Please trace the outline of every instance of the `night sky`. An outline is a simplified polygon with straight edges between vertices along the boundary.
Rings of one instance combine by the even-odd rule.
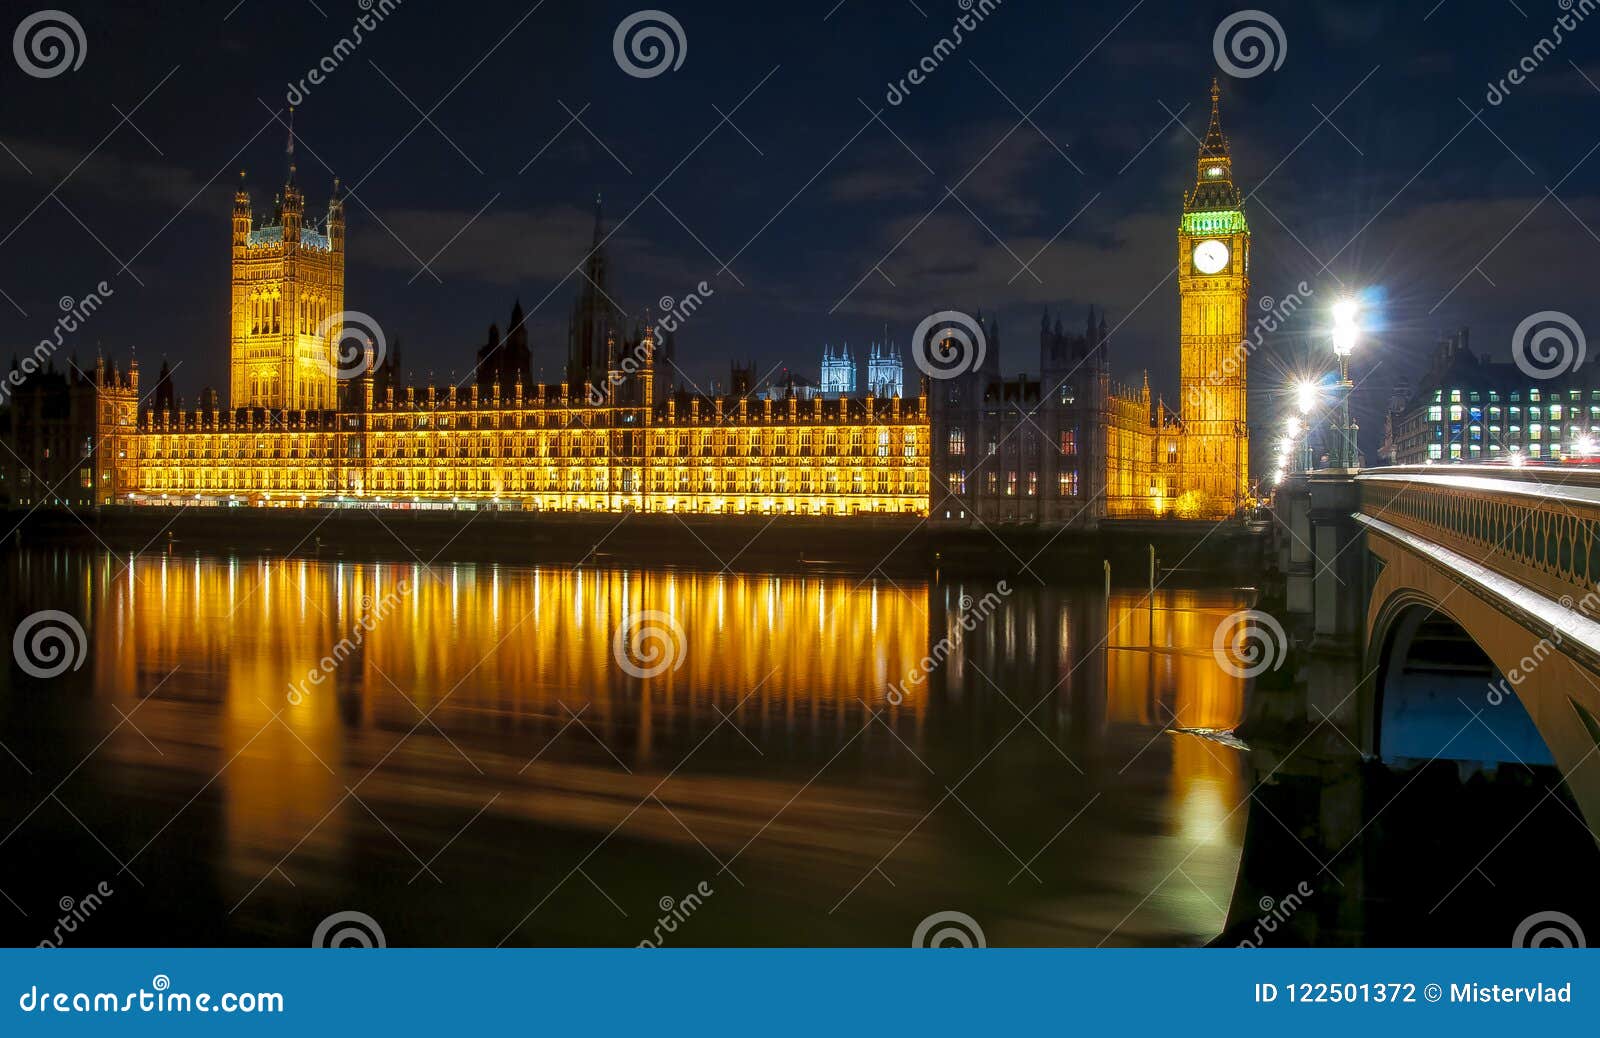
[[[707,282],[715,293],[678,335],[685,374],[707,390],[735,358],[816,376],[822,344],[847,340],[861,353],[885,326],[902,349],[913,324],[936,309],[978,310],[1000,319],[1003,369],[1036,370],[1040,310],[1078,330],[1090,302],[1107,308],[1117,375],[1177,396],[1176,226],[1208,114],[1214,31],[1236,4],[1004,2],[898,106],[885,93],[949,31],[961,8],[941,0],[822,0],[777,4],[665,0],[688,40],[681,67],[648,79],[625,75],[613,55],[613,33],[636,2],[451,3],[405,0],[300,104],[298,164],[311,213],[323,210],[335,174],[351,185],[346,307],[372,314],[402,347],[411,377],[463,378],[492,320],[504,326],[515,298],[527,307],[538,375],[556,381],[598,191],[610,222],[628,218],[609,243],[615,299],[632,313]],[[1595,272],[1600,256],[1600,11],[1588,18],[1497,106],[1484,97],[1564,13],[1546,0],[1339,1],[1267,6],[1287,39],[1281,67],[1244,79],[1221,73],[1224,119],[1254,236],[1253,293],[1281,299],[1303,280],[1327,303],[1345,286],[1367,290],[1380,309],[1354,366],[1364,411],[1381,405],[1401,376],[1416,378],[1439,331],[1470,325],[1475,349],[1507,359],[1512,329],[1532,311],[1558,310],[1600,330]],[[348,0],[215,0],[205,3],[77,3],[68,8],[87,35],[81,68],[47,79],[27,77],[10,54],[2,61],[0,335],[9,353],[52,333],[58,302],[107,281],[116,293],[69,346],[82,358],[134,349],[150,374],[164,354],[175,363],[180,394],[226,385],[230,204],[242,167],[260,212],[285,180],[285,94],[347,34],[362,9]],[[1326,306],[1309,306],[1252,362],[1252,420],[1270,421],[1286,376],[1326,356]],[[7,33],[36,8],[6,4]],[[1364,445],[1376,446],[1378,421],[1367,418]]]

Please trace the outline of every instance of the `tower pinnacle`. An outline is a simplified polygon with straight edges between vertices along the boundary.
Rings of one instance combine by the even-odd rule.
[[[289,109],[288,130],[286,149],[288,164],[288,177],[285,185],[293,185],[296,172],[293,123],[294,117],[294,106],[290,105]]]

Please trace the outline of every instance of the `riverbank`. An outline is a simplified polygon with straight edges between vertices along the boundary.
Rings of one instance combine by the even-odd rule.
[[[176,551],[214,555],[258,555],[381,561],[480,562],[537,565],[664,565],[721,571],[881,573],[917,577],[938,574],[1034,577],[1052,582],[1103,581],[1107,562],[1116,585],[1143,586],[1148,580],[1151,549],[1167,586],[1248,578],[1259,571],[1264,535],[1246,525],[1178,522],[1107,523],[1098,530],[1065,530],[1032,526],[957,526],[905,517],[710,516],[596,513],[533,514],[507,511],[414,511],[112,507],[82,512],[52,509],[0,514],[6,550],[56,545],[108,549],[120,554]]]

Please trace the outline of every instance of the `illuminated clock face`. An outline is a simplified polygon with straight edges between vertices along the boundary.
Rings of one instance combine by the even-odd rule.
[[[1211,239],[1200,243],[1194,250],[1193,261],[1195,268],[1204,274],[1214,274],[1226,267],[1229,261],[1230,252],[1228,246],[1220,240]]]

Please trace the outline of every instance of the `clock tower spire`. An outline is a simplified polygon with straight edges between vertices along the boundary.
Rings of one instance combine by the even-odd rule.
[[[1182,491],[1177,502],[1180,515],[1224,519],[1243,507],[1248,491],[1248,432],[1246,410],[1246,327],[1249,293],[1250,234],[1242,207],[1243,199],[1234,181],[1230,143],[1222,130],[1219,85],[1214,78],[1211,90],[1212,108],[1208,130],[1198,149],[1195,187],[1185,194],[1178,244],[1181,342]]]

